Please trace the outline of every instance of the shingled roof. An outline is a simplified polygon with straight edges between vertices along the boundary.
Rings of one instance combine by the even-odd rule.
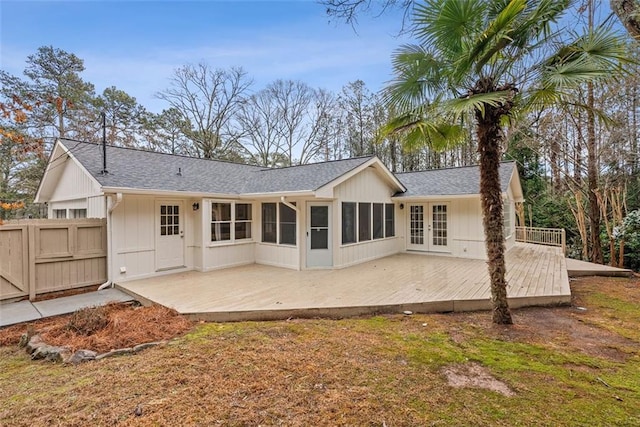
[[[479,193],[480,173],[479,166],[475,166],[448,168],[414,172],[398,173],[395,176],[407,187],[407,192],[395,194],[395,197],[417,197],[440,196],[470,195]],[[501,163],[499,172],[502,191],[506,193],[516,163],[512,161]]]
[[[314,191],[372,159],[374,157],[363,157],[283,168],[268,168],[214,160],[204,159],[112,146],[107,146],[107,174],[102,174],[102,146],[98,144],[68,140],[60,140],[72,154],[103,187],[219,194],[245,194]]]
[[[203,159],[107,145],[107,174],[102,173],[102,148],[100,144],[63,139],[59,140],[103,188],[229,195],[244,195],[292,192],[314,192],[376,158],[371,156],[281,168],[268,168],[215,160]],[[399,190],[404,184],[406,191],[395,194],[398,198],[468,195],[478,194],[480,177],[478,166],[471,166],[394,174],[396,179],[387,171]],[[502,190],[506,192],[515,167],[515,162],[505,162],[500,164],[500,175]],[[48,169],[54,169],[57,159],[52,159]],[[381,168],[386,170],[379,160],[375,160]]]

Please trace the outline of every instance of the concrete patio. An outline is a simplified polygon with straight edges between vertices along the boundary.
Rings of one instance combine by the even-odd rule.
[[[117,286],[142,302],[152,302],[171,307],[193,319],[212,321],[271,320],[295,317],[341,317],[377,313],[397,313],[407,310],[420,313],[481,310],[490,309],[489,280],[485,261],[411,253],[403,253],[338,270],[321,270],[299,271],[254,264],[204,273],[193,271],[122,283]],[[571,297],[565,259],[560,248],[518,243],[507,254],[508,297],[511,307],[564,304],[570,303]]]

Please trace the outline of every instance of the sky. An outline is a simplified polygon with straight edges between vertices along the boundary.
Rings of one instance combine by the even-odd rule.
[[[362,14],[355,29],[344,22],[331,21],[322,5],[310,0],[217,1],[115,1],[12,1],[0,0],[0,65],[3,70],[21,77],[27,56],[36,52],[38,47],[50,45],[75,54],[84,61],[83,79],[94,84],[98,94],[111,85],[125,91],[152,112],[159,112],[168,106],[153,95],[168,87],[173,70],[187,64],[205,62],[215,68],[243,67],[254,80],[253,90],[257,91],[276,79],[300,80],[316,88],[323,88],[337,92],[348,82],[361,79],[371,91],[378,91],[391,79],[391,56],[394,50],[407,41],[398,35],[402,20],[400,12],[387,13],[379,17]]]

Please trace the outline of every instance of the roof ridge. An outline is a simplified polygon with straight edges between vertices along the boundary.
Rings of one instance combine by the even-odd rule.
[[[476,165],[454,166],[447,167],[441,168],[429,169],[410,171],[399,172],[395,172],[396,175],[402,174],[406,174],[426,172],[431,172],[449,170],[458,170],[468,168],[477,168],[481,165],[477,164],[474,164]],[[505,160],[498,162],[501,164],[516,163],[516,160]]]
[[[135,147],[127,147],[108,144],[106,148],[126,150],[157,155],[162,155],[187,159],[201,161],[216,162],[240,166],[245,166],[261,170],[265,167],[244,163],[235,162],[227,160],[204,158],[180,154],[175,154],[143,149]],[[78,140],[71,138],[64,138],[58,138],[59,140],[92,145],[99,147],[103,144],[89,141]],[[74,147],[66,147],[71,151],[78,146]]]
[[[342,159],[335,159],[317,162],[313,163],[309,163],[279,167],[262,167],[261,171],[274,171],[285,170],[289,169],[315,165],[332,163],[348,161],[354,160],[365,159],[369,159],[376,158],[376,155],[368,155],[366,156],[359,156]]]

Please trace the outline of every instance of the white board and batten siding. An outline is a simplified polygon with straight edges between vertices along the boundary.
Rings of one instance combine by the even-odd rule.
[[[105,205],[105,199],[101,192],[98,184],[80,167],[71,159],[67,159],[63,167],[64,168],[59,181],[52,194],[48,203],[48,218],[55,218],[54,214],[54,210],[63,209],[67,210],[74,209],[87,209],[87,218],[106,218]]]
[[[451,215],[449,228],[449,232],[451,236],[451,255],[455,257],[477,259],[482,259],[486,258],[486,253],[485,249],[481,206],[479,197],[474,197],[470,198],[454,199],[449,202]]]
[[[193,201],[189,199],[167,199],[148,196],[126,195],[111,214],[112,262],[112,280],[117,283],[162,274],[169,274],[173,272],[195,268],[195,262],[197,247],[195,219],[199,217],[199,211],[195,211],[191,208]],[[159,222],[159,214],[156,207],[164,203],[181,205],[182,210],[179,216],[182,222],[181,227],[183,238],[176,239],[176,243],[182,245],[184,259],[171,269],[159,268],[157,256],[157,239],[160,233]]]
[[[334,199],[332,212],[333,226],[333,245],[334,267],[343,268],[367,261],[392,255],[404,250],[403,231],[401,230],[402,222],[398,221],[401,212],[395,203],[395,237],[391,237],[344,245],[342,243],[342,216],[342,202],[394,203],[391,199],[394,191],[385,180],[381,178],[374,168],[368,168],[337,186],[334,191]]]

